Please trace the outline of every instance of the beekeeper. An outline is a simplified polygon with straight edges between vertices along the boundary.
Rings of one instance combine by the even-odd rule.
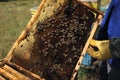
[[[106,12],[101,24],[98,34],[96,39],[92,39],[90,42],[90,46],[88,47],[87,52],[88,53],[94,58],[99,59],[103,61],[103,63],[101,63],[101,71],[104,71],[101,74],[101,79],[99,80],[120,80],[120,0],[112,0],[107,11]],[[105,62],[107,59],[107,62],[110,66],[111,68],[109,72],[108,70],[108,75],[105,74],[107,73],[105,69],[106,69],[106,65]],[[95,49],[96,47],[97,49],[97,50]]]

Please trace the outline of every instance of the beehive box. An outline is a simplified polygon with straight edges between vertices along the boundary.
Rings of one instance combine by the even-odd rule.
[[[82,3],[75,0],[43,0],[40,5],[36,13],[31,19],[26,28],[21,34],[18,38],[6,57],[4,58],[3,62],[13,63],[13,64],[17,65],[24,70],[29,72],[28,74],[34,74],[38,75],[37,79],[32,79],[33,80],[41,79],[41,77],[45,79],[46,80],[74,80],[74,79],[79,68],[83,57],[89,44],[89,41],[93,36],[97,26],[102,17],[102,13],[94,9],[90,8],[86,6]],[[91,31],[91,26],[93,26],[92,30]],[[28,77],[31,79],[30,75]],[[6,64],[2,65],[5,66],[5,65]],[[34,76],[33,76],[33,77],[37,78]]]

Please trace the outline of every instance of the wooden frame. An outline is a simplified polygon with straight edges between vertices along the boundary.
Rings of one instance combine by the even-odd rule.
[[[8,62],[5,64],[13,65],[13,66],[17,66],[17,68],[22,68],[22,70],[25,70],[23,71],[28,72],[28,74],[35,74],[33,73],[32,73],[19,66],[15,64],[14,65],[10,62],[11,59],[14,54],[13,53],[15,49],[19,44],[21,41],[25,39],[27,34],[32,28],[34,24],[38,19],[40,15],[40,13],[42,9],[42,8],[47,0],[42,0],[42,1],[39,7],[38,8],[38,9],[35,15],[33,16],[32,17],[28,23],[26,27],[18,38],[15,42],[11,49],[10,50],[7,55],[3,60],[3,62],[6,61]],[[96,21],[93,25],[93,27],[91,31],[91,33],[87,41],[81,54],[82,56],[81,55],[77,63],[71,78],[71,80],[74,80],[76,76],[77,72],[81,65],[83,58],[86,53],[86,51],[89,45],[89,41],[92,39],[99,24],[103,17],[103,13],[102,12],[92,8],[90,9],[98,13],[99,13],[99,14]],[[9,68],[10,69],[8,66],[4,66],[4,68],[0,68],[0,74],[6,75],[6,76],[8,75],[3,73],[5,73],[5,69]],[[44,80],[39,77],[35,75],[36,76],[33,75],[31,76],[37,77],[41,80]],[[14,70],[15,74],[18,74],[15,72]],[[24,77],[26,76],[21,75]],[[28,80],[30,79],[28,78],[27,78]],[[12,80],[13,80],[13,79],[9,79]],[[11,78],[11,76],[9,77]]]

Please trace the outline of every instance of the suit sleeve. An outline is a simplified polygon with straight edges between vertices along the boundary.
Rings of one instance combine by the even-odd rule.
[[[113,38],[115,39],[111,39],[110,42],[110,52],[113,58],[120,58],[120,38]]]

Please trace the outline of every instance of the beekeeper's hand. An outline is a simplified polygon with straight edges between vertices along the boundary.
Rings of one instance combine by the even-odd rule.
[[[94,58],[102,60],[106,60],[110,58],[111,58],[111,56],[109,48],[109,40],[106,40],[100,41],[92,39],[93,40],[91,40],[89,45],[90,45],[87,50],[88,55],[89,54]]]

